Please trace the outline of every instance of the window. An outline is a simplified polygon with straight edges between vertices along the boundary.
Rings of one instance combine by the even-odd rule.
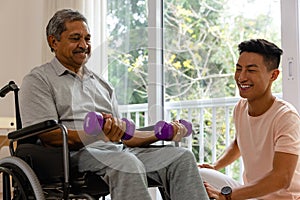
[[[253,0],[241,0],[237,1],[231,0],[220,0],[216,1],[198,0],[191,0],[187,1],[177,0],[164,0],[164,48],[165,86],[165,101],[172,101],[228,97],[237,96],[233,76],[236,61],[238,56],[237,47],[238,43],[253,38],[264,38],[274,42],[280,46],[280,4],[279,0],[269,0],[265,1]],[[277,92],[281,92],[281,81],[275,88]]]
[[[119,101],[123,106],[127,115],[143,126],[161,119],[170,120],[184,118],[193,122],[195,133],[182,144],[193,151],[198,161],[203,162],[213,162],[218,157],[234,135],[234,130],[231,120],[232,109],[238,98],[233,78],[235,63],[238,57],[237,46],[240,42],[253,38],[265,38],[281,46],[281,31],[280,0],[268,0],[264,1],[256,0],[216,0],[212,1],[206,0],[156,0],[150,1],[134,0],[114,1],[107,1],[107,17],[108,57],[109,79],[116,89]],[[275,92],[281,92],[283,87],[280,79],[274,86]],[[154,116],[150,113],[154,109]]]
[[[126,1],[108,1],[107,26],[108,55],[109,71],[109,79],[115,87],[118,95],[119,104],[132,104],[147,103],[147,84],[148,44],[147,24],[148,20],[147,7],[147,2],[145,1],[132,0],[132,1],[124,0]]]
[[[127,0],[123,1],[107,1],[107,22],[108,60],[108,78],[115,88],[118,100],[120,105],[139,104],[147,103],[148,99],[147,89],[148,83],[148,24],[147,1],[131,0]],[[138,126],[148,125],[147,112],[137,112],[127,117],[134,118],[136,122],[139,121]]]
[[[164,0],[163,22],[164,38],[164,92],[165,102],[165,115],[169,120],[184,118],[193,122],[195,134],[182,145],[190,148],[194,153],[198,161],[212,163],[217,159],[234,136],[234,127],[231,121],[231,113],[239,95],[236,89],[236,85],[233,76],[238,55],[237,46],[242,41],[254,38],[264,38],[273,42],[280,46],[281,31],[280,16],[280,0],[269,0],[265,1],[253,0],[241,0],[237,1],[231,0],[218,0],[214,1],[200,0]],[[275,92],[281,92],[282,88],[281,78],[275,82],[274,88]]]

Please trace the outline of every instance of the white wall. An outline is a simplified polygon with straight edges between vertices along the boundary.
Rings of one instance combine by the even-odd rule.
[[[50,60],[53,56],[47,44],[45,29],[48,21],[58,9],[67,8],[72,8],[78,10],[87,17],[92,33],[92,47],[99,49],[93,53],[90,63],[93,61],[93,66],[89,67],[96,72],[101,72],[101,66],[106,66],[105,62],[106,58],[101,57],[101,63],[96,59],[92,59],[92,58],[100,56],[95,52],[102,51],[104,47],[105,49],[104,30],[101,29],[99,21],[100,15],[105,22],[105,10],[106,6],[105,1],[77,0],[0,0],[0,25],[1,29],[0,38],[0,57],[1,63],[0,86],[1,88],[11,80],[14,80],[20,87],[23,77],[34,67],[40,65]],[[14,117],[13,93],[7,95],[7,97],[0,99],[0,117]],[[99,52],[100,55],[104,54]]]
[[[1,29],[0,38],[0,64],[1,68],[0,79],[0,88],[6,84],[11,80],[14,80],[19,86],[24,75],[30,71],[30,69],[42,63],[42,49],[43,45],[46,45],[45,36],[45,25],[43,21],[44,1],[38,0],[0,0],[1,5],[0,8],[0,25]],[[9,117],[14,116],[13,93],[12,93],[3,98],[0,99],[0,117]]]

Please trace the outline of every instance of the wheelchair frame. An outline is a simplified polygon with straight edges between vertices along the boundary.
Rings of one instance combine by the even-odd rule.
[[[30,199],[42,200],[49,199],[79,199],[94,200],[96,198],[87,193],[81,193],[75,194],[69,191],[71,187],[70,178],[69,154],[68,143],[68,132],[66,127],[55,120],[49,120],[42,122],[23,128],[22,127],[19,106],[18,94],[19,88],[13,81],[11,81],[0,90],[0,97],[5,97],[6,94],[13,91],[14,93],[16,120],[16,130],[8,133],[9,144],[9,148],[11,156],[6,158],[0,159],[0,174],[2,174],[3,188],[3,200],[15,200],[19,199],[23,200]],[[45,188],[43,188],[38,177],[28,162],[18,157],[17,157],[14,145],[17,142],[17,148],[21,140],[27,139],[40,134],[51,131],[57,129],[61,129],[63,144],[62,150],[63,174],[63,184],[58,186],[57,185],[51,186],[61,192],[59,192],[53,196],[45,196]],[[149,180],[149,187],[158,187],[162,197],[165,200],[169,199],[161,185],[153,181]],[[105,196],[109,194],[108,186],[96,195],[98,200],[101,196],[105,200]]]

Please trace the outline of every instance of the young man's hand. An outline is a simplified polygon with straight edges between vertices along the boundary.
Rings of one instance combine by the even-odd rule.
[[[219,200],[226,200],[225,196],[222,195],[221,192],[206,182],[204,180],[204,185],[207,193],[210,199]]]
[[[198,167],[203,168],[215,169],[216,171],[215,165],[211,164],[203,163],[205,164],[199,164]]]

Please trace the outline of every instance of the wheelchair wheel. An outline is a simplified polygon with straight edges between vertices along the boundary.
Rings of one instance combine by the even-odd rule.
[[[0,174],[2,175],[3,183],[3,190],[2,192],[3,196],[2,200],[44,200],[45,198],[40,184],[38,179],[33,171],[27,163],[21,159],[17,157],[11,156],[13,157],[7,157],[0,160]]]

